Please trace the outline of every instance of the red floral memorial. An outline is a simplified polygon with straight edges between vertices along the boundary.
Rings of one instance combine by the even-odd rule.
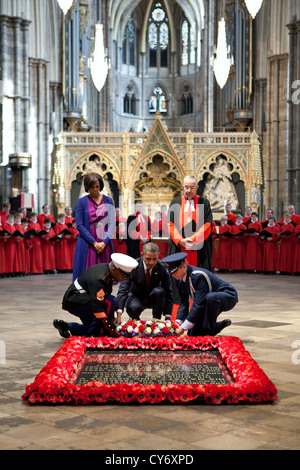
[[[67,339],[61,347],[36,377],[32,384],[26,386],[26,390],[22,398],[32,404],[49,403],[57,404],[61,403],[74,405],[103,404],[113,401],[125,403],[159,403],[163,401],[180,404],[193,401],[207,404],[266,403],[277,399],[277,389],[244,347],[241,340],[235,337],[192,337],[160,336],[148,338],[135,336],[114,338],[106,337],[95,338],[73,337]]]

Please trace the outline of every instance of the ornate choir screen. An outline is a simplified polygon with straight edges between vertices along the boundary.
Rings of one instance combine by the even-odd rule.
[[[55,150],[52,180],[53,201],[59,210],[69,205],[75,208],[78,197],[85,194],[82,184],[83,175],[90,171],[97,171],[104,177],[105,185],[103,192],[113,198],[116,207],[120,207],[123,218],[128,216],[134,210],[134,200],[141,199],[149,215],[153,217],[162,204],[169,205],[173,197],[180,193],[184,176],[193,173],[199,181],[199,192],[210,200],[215,219],[224,213],[224,208],[227,203],[231,203],[233,211],[238,210],[244,211],[244,206],[251,205],[254,210],[259,210],[261,189],[263,182],[259,138],[255,132],[235,133],[224,132],[212,133],[183,132],[169,133],[162,121],[161,114],[156,114],[151,130],[146,133],[83,133],[61,133]]]

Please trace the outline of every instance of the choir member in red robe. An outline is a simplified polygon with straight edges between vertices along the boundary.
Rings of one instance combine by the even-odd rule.
[[[115,230],[113,236],[113,238],[114,252],[126,254],[127,253],[126,236],[126,219],[123,217],[121,217],[121,213],[120,208],[116,208],[115,210],[116,216],[116,221]]]
[[[65,223],[69,229],[70,228],[72,227],[72,224],[75,219],[72,215],[72,210],[71,206],[67,206],[65,209]]]
[[[231,240],[231,271],[244,271],[245,246],[245,242],[246,238],[245,232],[246,230],[246,226],[242,224],[242,216],[237,214],[235,224],[231,228],[232,239]]]
[[[262,227],[258,220],[258,215],[256,212],[252,212],[250,223],[248,224],[246,234],[247,238],[245,257],[244,269],[248,271],[261,271],[262,268],[261,263],[262,258],[261,241],[258,234],[262,231]]]
[[[24,241],[25,259],[25,269],[24,274],[27,275],[29,274],[30,270],[30,250],[32,247],[31,242],[27,239],[25,235],[28,230],[28,224],[29,222],[27,218],[22,218],[21,221],[23,228],[24,232],[24,236],[23,241]]]
[[[9,213],[10,215],[10,211],[11,205],[9,202],[4,202],[2,205],[2,211],[0,211],[0,216],[2,224],[3,227],[6,222],[6,218]]]
[[[218,251],[217,268],[221,271],[229,271],[231,268],[231,227],[227,223],[227,216],[221,216],[221,223],[219,227],[219,242]]]
[[[67,224],[66,226],[65,221],[65,215],[59,213],[57,223],[54,228],[55,234],[58,238],[55,243],[55,253],[56,267],[57,271],[71,271],[72,267],[71,259],[70,254],[70,247],[68,241],[70,234],[62,235],[63,230],[68,230]]]
[[[4,237],[5,245],[5,270],[7,274],[11,276],[14,275],[15,270],[16,266],[16,241],[12,234],[15,230],[14,223],[14,217],[11,213],[6,216],[6,222],[3,226],[3,229],[10,233]]]
[[[74,219],[70,228],[69,226],[69,232],[70,230],[71,234],[68,240],[69,244],[70,251],[71,269],[73,269],[73,265],[74,255],[76,245],[79,232],[76,227],[76,220]]]
[[[53,225],[55,224],[55,220],[53,215],[50,214],[49,210],[49,206],[48,204],[44,204],[42,207],[42,213],[37,216],[37,220],[40,225],[40,227],[42,227],[44,223],[44,220],[46,217],[51,219],[51,221]]]
[[[282,226],[278,235],[280,239],[278,262],[278,267],[277,269],[281,274],[284,273],[292,274],[294,271],[294,254],[295,248],[294,244],[295,240],[294,235],[294,226],[291,222],[291,217],[287,212],[284,216],[284,222]]]
[[[295,274],[300,274],[300,224],[295,227],[295,234],[294,232],[295,240],[295,257],[294,270],[293,270]]]
[[[266,212],[266,219],[265,219],[260,222],[262,226],[263,229],[268,225],[269,221],[270,218],[274,218],[275,222],[275,225],[280,228],[280,226],[275,217],[274,216],[273,209],[267,209]]]
[[[243,219],[243,223],[247,228],[248,226],[251,222],[252,208],[249,206],[248,205],[245,209],[245,215]]]
[[[218,239],[218,235],[215,222],[213,220],[212,227],[212,237],[213,251],[212,264],[212,268],[215,269],[217,268],[218,256],[218,244],[219,240]]]
[[[16,245],[16,257],[17,261],[15,264],[15,272],[16,272],[20,275],[24,275],[26,270],[25,261],[25,255],[24,234],[25,230],[21,222],[21,214],[17,212],[14,216],[14,218],[15,234],[19,232],[22,234],[18,236],[14,236]]]
[[[55,237],[55,232],[53,228],[52,229],[51,219],[46,217],[43,225],[40,232],[41,244],[42,255],[43,261],[43,270],[45,274],[52,274],[55,272],[56,268],[55,252],[54,247],[54,243],[51,238]]]
[[[4,235],[2,232],[3,227],[1,217],[0,218],[0,276],[3,278],[6,272],[5,257],[5,250]]]
[[[276,226],[276,221],[275,217],[270,217],[268,220],[268,224],[260,233],[261,242],[262,246],[262,271],[266,273],[271,273],[275,274],[277,269],[278,257],[278,234],[280,231],[278,224]]]
[[[235,224],[236,220],[236,215],[231,212],[232,208],[233,207],[229,204],[228,203],[225,207],[225,214],[227,217],[227,223],[228,225],[233,226]]]
[[[28,229],[27,233],[30,233],[32,231],[36,233],[35,235],[33,232],[27,242],[30,244],[30,274],[43,274],[43,262],[41,246],[41,240],[38,234],[41,229],[41,227],[37,220],[37,214],[33,211],[30,216],[30,220],[28,224]]]
[[[300,225],[300,215],[297,215],[295,212],[295,208],[293,205],[289,205],[288,208],[287,212],[290,216],[291,220],[290,224],[291,223],[295,226]],[[284,222],[284,215],[281,220],[281,224],[285,223]]]

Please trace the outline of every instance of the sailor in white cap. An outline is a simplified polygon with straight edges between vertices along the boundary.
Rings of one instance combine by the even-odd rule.
[[[113,318],[117,308],[117,298],[111,294],[114,282],[122,282],[129,276],[132,270],[136,268],[138,264],[136,260],[124,254],[118,253],[111,254],[111,263],[106,263],[98,264],[89,268],[80,275],[68,288],[64,295],[62,303],[62,308],[72,314],[80,318],[82,324],[66,322],[62,320],[54,320],[53,325],[59,332],[62,337],[67,338],[70,336],[120,336],[116,329],[116,323],[122,320],[119,318]]]

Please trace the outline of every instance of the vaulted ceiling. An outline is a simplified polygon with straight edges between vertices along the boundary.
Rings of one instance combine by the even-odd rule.
[[[122,35],[129,17],[135,9],[137,14],[141,16],[141,24],[143,24],[144,31],[146,27],[146,21],[153,2],[148,0],[110,0],[109,7],[110,25],[113,40],[117,41]],[[196,25],[197,30],[200,31],[204,26],[204,4],[203,0],[160,0],[165,6],[171,22],[174,14],[174,10],[179,7],[181,8],[191,24]],[[172,26],[170,23],[171,29],[171,35],[172,33]],[[174,40],[172,44],[176,44]]]

